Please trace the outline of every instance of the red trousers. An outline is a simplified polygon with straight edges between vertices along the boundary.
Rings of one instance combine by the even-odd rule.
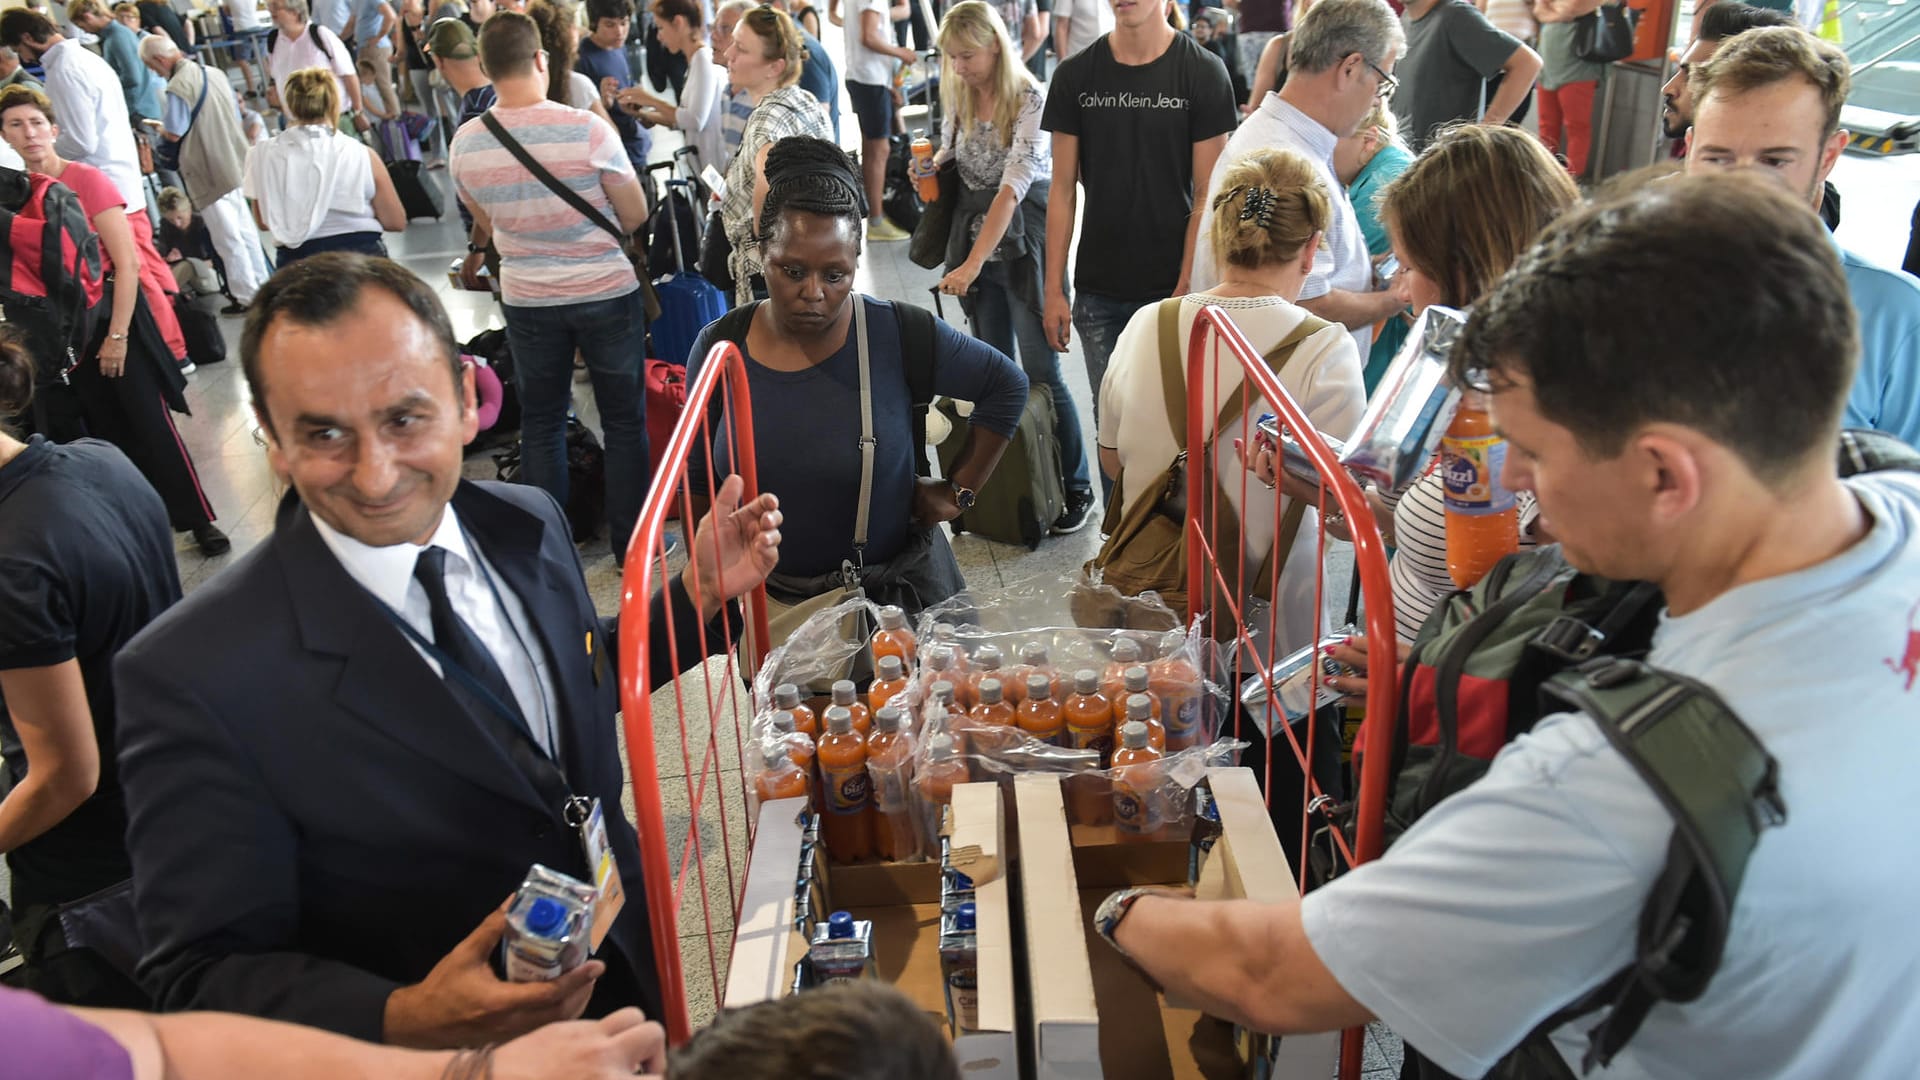
[[[169,266],[154,245],[154,233],[151,221],[144,207],[128,207],[126,216],[134,234],[135,245],[140,254],[139,283],[153,318],[176,361],[185,359],[187,352],[184,336],[174,311],[171,294],[178,291],[178,285]]]
[[[1593,104],[1598,82],[1590,80],[1566,83],[1552,91],[1541,85],[1537,91],[1539,110],[1538,117],[1541,140],[1549,151],[1563,156],[1572,175],[1579,178],[1586,173],[1591,145]]]

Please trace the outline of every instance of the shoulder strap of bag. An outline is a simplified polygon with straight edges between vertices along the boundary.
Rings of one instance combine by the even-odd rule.
[[[1642,910],[1633,962],[1595,989],[1547,1019],[1526,1041],[1532,1043],[1574,1018],[1608,1006],[1607,1016],[1591,1030],[1582,1071],[1609,1064],[1659,1001],[1692,1001],[1705,990],[1721,961],[1735,901],[1748,861],[1764,830],[1785,822],[1788,811],[1778,789],[1778,764],[1758,738],[1709,686],[1631,659],[1606,656],[1552,677],[1541,689],[1543,710],[1559,702],[1586,713],[1660,800],[1675,822],[1666,863]]]
[[[931,462],[927,450],[927,411],[936,396],[936,326],[933,314],[918,306],[897,301],[892,304],[900,334],[903,367],[909,391],[911,433],[914,440],[916,475],[931,476]]]
[[[869,505],[872,490],[876,443],[873,432],[872,400],[870,382],[870,361],[865,308],[862,296],[856,291],[852,297],[854,308],[854,329],[858,362],[861,432],[859,443],[861,470],[853,544],[855,569],[864,568],[864,548],[868,539]]]
[[[200,67],[201,85],[196,102],[190,113],[188,128],[191,129],[205,103],[207,97],[209,76],[206,67],[202,65],[195,65]]]
[[[581,196],[561,182],[532,156],[521,143],[511,136],[494,114],[494,109],[489,109],[481,115],[484,125],[510,154],[547,188],[596,226],[607,232],[623,245],[628,235]]]

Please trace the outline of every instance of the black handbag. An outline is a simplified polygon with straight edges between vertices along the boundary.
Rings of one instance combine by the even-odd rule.
[[[1573,21],[1573,52],[1579,59],[1596,63],[1613,63],[1630,57],[1634,50],[1635,25],[1637,13],[1622,3],[1605,3],[1595,11]]]
[[[914,228],[909,247],[909,259],[925,269],[938,269],[945,263],[960,185],[956,166],[950,161],[935,174],[939,187],[939,198],[925,205],[919,221]]]

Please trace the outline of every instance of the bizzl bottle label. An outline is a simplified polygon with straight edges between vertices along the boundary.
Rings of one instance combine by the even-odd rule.
[[[1459,438],[1449,436],[1443,444],[1441,469],[1447,510],[1455,513],[1476,516],[1502,513],[1515,507],[1514,495],[1500,484],[1500,477],[1507,448],[1504,439],[1494,435]]]

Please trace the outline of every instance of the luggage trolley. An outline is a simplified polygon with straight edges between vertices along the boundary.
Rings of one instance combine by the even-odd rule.
[[[1235,693],[1249,679],[1258,679],[1269,702],[1277,696],[1271,676],[1272,662],[1248,664],[1248,655],[1259,655],[1255,639],[1274,643],[1280,622],[1278,602],[1262,614],[1242,609],[1251,581],[1240,581],[1236,591],[1221,568],[1223,558],[1246,566],[1245,531],[1232,529],[1234,550],[1227,550],[1218,503],[1221,489],[1236,491],[1244,508],[1249,487],[1260,484],[1234,460],[1230,445],[1223,459],[1231,469],[1216,477],[1216,454],[1206,452],[1214,423],[1234,387],[1221,387],[1222,372],[1238,373],[1248,384],[1237,422],[1229,417],[1226,426],[1244,431],[1250,447],[1256,418],[1249,402],[1262,399],[1277,417],[1281,430],[1304,450],[1320,480],[1320,521],[1313,563],[1316,639],[1326,611],[1326,513],[1335,508],[1348,522],[1364,611],[1371,672],[1390,673],[1396,669],[1395,625],[1385,547],[1365,496],[1273,372],[1223,309],[1209,305],[1196,314],[1188,343],[1187,503],[1188,624],[1197,614],[1231,657],[1219,665],[1230,672]],[[1370,678],[1365,705],[1366,753],[1360,762],[1356,834],[1350,845],[1338,827],[1328,830],[1337,863],[1345,869],[1376,857],[1381,851],[1387,767],[1391,756],[1399,682],[1389,675]],[[1289,724],[1279,724],[1271,745],[1275,754],[1288,745],[1301,772],[1301,861],[1295,872],[1303,893],[1307,883],[1307,839],[1317,822],[1334,824],[1332,796],[1321,790],[1310,765],[1317,740],[1341,738],[1341,732],[1320,730],[1318,709],[1308,710],[1303,741]],[[1364,1028],[1351,1028],[1342,1034],[1339,1075],[1342,1080],[1356,1080],[1361,1071]],[[1276,765],[1271,754],[1261,781],[1271,806]],[[1279,598],[1282,572],[1277,564],[1268,571],[1267,595]],[[1276,545],[1282,533],[1282,501],[1275,499],[1273,527]],[[1236,708],[1234,737],[1258,739],[1258,730],[1242,735]],[[1318,696],[1320,667],[1316,661],[1311,678],[1314,697]],[[1287,577],[1303,572],[1302,565],[1293,565]]]
[[[766,642],[768,631],[764,586],[745,597],[739,624],[724,608],[718,619],[740,652],[728,652],[717,675],[710,669],[705,685],[706,731],[688,732],[689,695],[699,690],[690,678],[671,683],[679,731],[680,762],[689,818],[676,867],[670,857],[668,823],[662,793],[662,765],[656,746],[656,720],[645,678],[647,658],[656,637],[663,633],[675,671],[690,652],[704,653],[703,645],[676,640],[670,624],[652,628],[648,617],[654,590],[666,584],[666,522],[673,517],[695,523],[694,486],[688,475],[688,459],[695,445],[710,446],[717,431],[727,432],[735,470],[745,481],[743,502],[758,495],[750,399],[744,357],[730,341],[715,345],[688,393],[686,413],[656,461],[653,487],[643,507],[625,562],[619,618],[620,697],[645,890],[628,902],[646,905],[665,1013],[660,1019],[674,1045],[690,1037],[689,993],[678,925],[690,876],[697,879],[707,961],[717,1004],[730,949],[714,945],[715,916],[699,811],[709,799],[717,807],[727,903],[724,926],[730,929],[744,888],[747,850],[736,850],[731,827],[746,813],[744,792],[739,805],[729,808],[726,788],[747,776],[743,755],[751,709],[741,690],[741,655],[758,662],[760,650],[746,642]],[[720,484],[710,472],[699,493],[710,505]],[[729,726],[734,744],[731,755],[721,748]],[[690,530],[684,541],[690,551],[696,540]]]

